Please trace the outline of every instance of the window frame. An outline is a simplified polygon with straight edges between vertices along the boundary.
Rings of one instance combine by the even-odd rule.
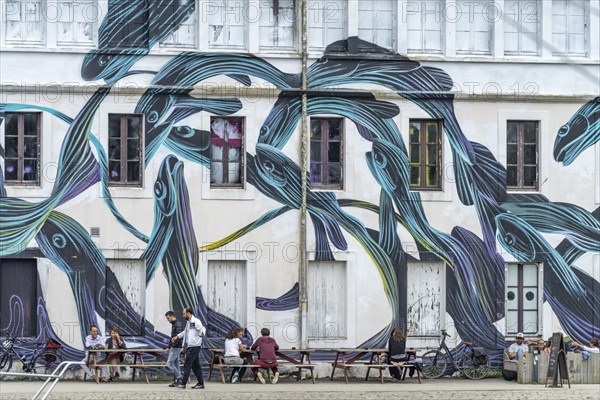
[[[493,56],[494,52],[494,30],[492,21],[485,21],[488,25],[488,36],[487,41],[488,45],[486,51],[477,50],[473,49],[475,42],[474,37],[475,31],[475,27],[473,22],[469,21],[469,30],[464,32],[469,32],[469,49],[459,49],[458,46],[459,41],[458,38],[458,23],[455,27],[456,31],[455,39],[456,47],[456,55],[474,55]],[[478,15],[483,19],[483,10],[487,8],[489,4],[493,4],[493,0],[483,0],[482,13],[475,13],[474,19]],[[459,1],[457,0],[456,4],[461,10]],[[470,19],[470,12],[466,14]],[[474,2],[479,6],[480,2]],[[464,1],[469,2],[469,0]]]
[[[540,306],[540,302],[543,296],[543,289],[542,291],[543,280],[541,275],[542,271],[540,263],[534,262],[512,262],[507,264],[506,271],[507,275],[506,280],[505,296],[506,306],[505,312],[506,318],[506,332],[508,336],[512,336],[520,331],[526,335],[537,335],[541,330],[541,320],[542,310]],[[523,272],[525,264],[530,265],[535,265],[536,269],[536,286],[525,286],[523,280]],[[523,303],[523,294],[526,289],[531,289],[535,287],[536,293],[537,305],[536,309],[525,309]],[[525,311],[537,311],[537,316],[536,320],[537,326],[537,330],[534,332],[525,330],[523,319]],[[517,286],[509,286],[508,277],[509,267],[517,265]],[[508,293],[511,288],[516,288],[517,308],[509,308],[508,301]],[[508,324],[508,311],[517,311],[517,326],[515,330],[511,329]]]
[[[569,11],[570,9],[568,5],[571,4],[571,0],[566,0],[565,2],[567,9],[565,17],[566,19],[566,30],[564,34],[567,38],[566,47],[566,52],[560,52],[553,49],[552,56],[567,56],[588,57],[590,52],[590,14],[589,1],[582,0],[584,16],[584,39],[583,47],[584,45],[583,53],[574,52],[570,51],[568,36],[572,34],[569,30],[569,22],[570,16]],[[552,0],[551,5],[552,5],[551,26],[553,26],[553,19],[555,15],[555,8],[554,6],[555,0]],[[555,33],[552,28],[551,37],[551,41],[553,48],[555,47],[554,42],[554,37]]]
[[[378,20],[377,15],[383,11],[374,9],[378,1],[366,0],[358,0],[358,17],[359,21],[356,27],[358,33],[358,37],[360,37],[360,31],[361,11],[366,11],[360,9],[361,5],[364,1],[368,1],[373,4],[372,15],[372,26],[369,30],[372,32],[373,40],[371,42],[379,46],[391,49],[397,49],[398,16],[398,6],[397,1],[390,0],[392,16],[391,37],[391,43],[389,47],[377,42],[378,33],[389,29],[381,29],[377,24]],[[368,39],[362,38],[366,41]]]
[[[42,112],[5,112],[3,126],[4,134],[4,146],[5,154],[3,158],[3,165],[4,181],[7,186],[24,186],[41,187],[41,182],[42,134]],[[23,170],[25,158],[24,153],[24,141],[26,136],[24,131],[24,120],[26,115],[37,115],[37,125],[36,132],[37,136],[36,162],[37,176],[36,180],[23,180]],[[8,134],[7,129],[7,115],[18,115],[17,130],[17,134],[12,136],[17,136],[17,180],[11,180],[7,179],[6,170],[6,164],[7,160],[6,153],[7,152],[6,139]],[[29,137],[32,135],[26,135]]]
[[[443,190],[442,179],[443,143],[443,129],[444,125],[442,119],[413,118],[409,120],[409,136],[408,140],[409,148],[409,186],[411,191],[428,191],[430,192]],[[417,143],[411,143],[410,126],[416,123],[423,124],[437,123],[438,127],[438,141],[437,145],[438,149],[437,154],[437,186],[427,186],[422,183],[427,181],[427,167],[432,165],[427,163],[427,146],[432,143],[427,143],[427,135],[422,135],[423,129],[420,129],[419,146],[419,153],[420,185],[414,185],[410,182],[410,178],[412,175],[412,168],[415,163],[411,163],[412,155],[412,145]],[[425,151],[421,151],[424,147]]]
[[[243,27],[243,44],[216,44],[211,41],[211,27],[216,25],[212,25],[210,15],[202,15],[201,20],[206,19],[208,30],[208,36],[206,42],[209,50],[248,50],[249,32],[249,27],[252,22],[251,22],[246,19],[242,8],[240,12],[241,24]],[[229,13],[227,11],[227,6],[231,3],[243,2],[243,0],[219,0],[219,13],[223,8],[221,5],[225,5],[224,6],[224,14],[215,13],[214,15],[223,15],[226,17]],[[229,25],[226,18],[222,22],[223,30],[222,34],[226,34],[228,30],[226,29]]]
[[[311,4],[310,0],[307,0],[307,14],[308,12],[307,20],[307,45],[309,52],[320,52],[323,50],[333,42],[327,40],[326,33],[330,26],[326,24],[326,20],[332,17],[326,14],[328,10],[327,6],[328,2],[327,0],[313,0],[315,1],[319,1],[319,5],[323,8],[315,8],[321,12],[318,14],[319,20],[316,25],[310,25]],[[348,11],[348,0],[340,0],[340,4],[344,5],[343,9],[340,10],[342,19],[342,37],[336,40],[342,40],[347,38],[349,29],[348,22],[349,22]],[[321,35],[320,42],[325,44],[321,46],[312,46],[310,40],[311,34],[311,27],[321,27]],[[356,27],[358,30],[358,25]],[[332,0],[337,1],[339,0]]]
[[[237,119],[241,120],[242,132],[240,155],[240,183],[212,183],[212,172],[210,176],[210,189],[244,189],[246,185],[245,183],[246,177],[245,170],[246,162],[245,164],[246,132],[246,118],[242,116],[226,116],[212,115],[210,118],[210,132],[211,138],[209,150],[211,170],[213,161],[212,158],[212,124],[214,119]],[[229,179],[229,143],[224,139],[223,152],[221,163],[223,164],[223,179],[227,178],[227,182]]]
[[[514,32],[507,32],[516,34],[518,42],[517,46],[517,50],[507,50],[506,43],[504,47],[504,54],[508,56],[539,56],[541,52],[541,47],[540,45],[542,33],[542,23],[543,12],[542,5],[540,0],[512,0],[517,2],[519,4],[516,26],[518,31]],[[525,16],[523,14],[524,8],[533,3],[535,1],[536,15],[535,13],[536,23],[536,28],[535,32],[536,38],[536,51],[525,51],[522,49],[523,43],[523,36],[525,32],[523,30],[523,24]],[[505,19],[503,20],[504,26],[504,37],[505,43],[507,42],[506,37],[506,23],[507,19],[512,17],[506,11],[506,2],[505,5]]]
[[[127,164],[129,162],[127,155],[127,140],[129,139],[127,135],[127,118],[134,116],[140,119],[139,128],[140,129],[139,138],[139,181],[135,182],[119,181],[111,181],[109,176],[108,186],[118,188],[144,188],[144,173],[145,169],[144,160],[144,149],[145,127],[144,123],[145,119],[143,114],[135,113],[108,113],[108,133],[107,144],[111,140],[110,131],[110,117],[115,116],[120,117],[120,133],[119,137],[120,143],[120,157],[119,161],[121,165],[120,171],[121,177],[127,177]],[[110,151],[107,151],[107,161],[110,168],[110,161],[118,161],[115,159],[110,159]],[[110,149],[108,145],[106,149]],[[125,125],[125,130],[122,129]]]
[[[516,190],[521,191],[539,191],[540,183],[540,129],[541,121],[539,120],[510,119],[506,121],[507,132],[506,143],[506,164],[507,172],[509,166],[516,166],[517,172],[517,186],[510,186],[508,182],[508,172],[507,173],[507,181],[506,186],[507,190],[512,191]],[[524,123],[532,123],[532,122],[536,123],[536,165],[535,163],[536,171],[535,187],[524,186],[524,170],[526,166],[531,166],[531,164],[524,165],[524,148],[525,144],[524,139]],[[512,123],[517,123],[517,163],[516,165],[508,163],[508,146],[514,143],[509,143],[508,135],[509,125]]]
[[[293,10],[294,14],[293,25],[291,29],[293,35],[292,42],[292,46],[283,46],[279,45],[275,46],[261,45],[259,39],[259,51],[263,52],[278,51],[297,51],[298,41],[298,27],[299,15],[298,0],[292,0],[293,4]],[[259,9],[261,17],[263,12],[266,12],[271,8],[265,7],[269,4],[274,4],[272,3],[268,3],[269,0],[260,0],[259,5]],[[262,28],[271,28],[273,29],[278,28],[278,25],[261,25],[261,20],[259,17],[258,25],[259,33]]]
[[[318,184],[310,182],[311,189],[324,190],[344,190],[345,156],[344,158],[345,148],[345,118],[339,117],[315,116],[316,117],[311,117],[309,122],[311,127],[313,121],[321,121],[321,138],[320,142],[321,168],[321,183]],[[337,119],[340,123],[340,162],[340,184],[328,184],[322,183],[327,181],[327,174],[329,163],[328,151],[329,139],[329,121]],[[309,146],[309,164],[311,161],[310,156],[311,152]],[[309,138],[309,143],[312,147],[312,138]],[[322,139],[326,137],[326,141]],[[309,168],[309,175],[310,173],[310,166]],[[327,128],[324,130],[324,126]]]
[[[416,54],[428,54],[441,55],[445,53],[446,30],[446,20],[443,16],[442,10],[445,5],[445,0],[440,0],[440,14],[435,16],[440,19],[439,29],[440,35],[439,50],[435,50],[427,47],[425,37],[426,39],[426,21],[423,21],[423,11],[420,7],[418,10],[418,14],[411,14],[407,15],[405,20],[407,37],[406,41],[407,45],[407,53]],[[420,20],[420,27],[419,31],[421,35],[421,46],[419,49],[411,48],[409,44],[410,42],[408,38],[411,32],[416,32],[416,30],[409,29],[409,24],[408,19],[413,15],[417,15]],[[432,13],[427,10],[425,17]],[[427,4],[425,1],[423,4]]]

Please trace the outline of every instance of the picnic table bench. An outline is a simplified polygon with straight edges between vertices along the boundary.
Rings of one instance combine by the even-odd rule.
[[[126,349],[91,349],[87,350],[88,354],[87,359],[87,364],[95,373],[95,379],[98,384],[100,380],[98,370],[107,367],[129,367],[135,370],[136,369],[143,371],[147,383],[149,384],[149,380],[147,374],[147,369],[150,368],[164,367],[168,358],[160,353],[166,353],[165,349],[147,348],[130,348]],[[111,361],[126,353],[131,353],[133,356],[133,362],[130,364],[121,363],[111,364]],[[149,354],[162,361],[161,363],[144,363],[143,354]],[[98,353],[108,353],[108,355],[102,359],[98,360]],[[135,381],[135,371],[132,376],[132,381]]]

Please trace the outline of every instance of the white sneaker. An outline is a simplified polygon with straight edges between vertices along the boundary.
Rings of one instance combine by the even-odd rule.
[[[274,375],[272,382],[273,384],[277,384],[278,382],[279,376],[279,372],[276,372]]]
[[[257,375],[258,378],[261,383],[261,384],[265,384],[266,382],[261,372],[258,372]]]

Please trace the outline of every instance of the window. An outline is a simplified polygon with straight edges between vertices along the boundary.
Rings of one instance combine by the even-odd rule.
[[[246,47],[246,37],[247,5],[245,1],[239,0],[221,0],[214,2],[210,2],[208,6],[209,40],[209,48],[233,48],[242,49]]]
[[[211,145],[210,149],[211,159],[211,187],[230,187],[239,188],[243,187],[243,162],[244,150],[243,146],[244,126],[244,119],[239,117],[211,117]]]
[[[444,28],[444,19],[442,16],[442,0],[435,0],[433,1],[423,1],[419,3],[408,3],[406,7],[407,11],[405,16],[407,25],[408,45],[408,51],[414,53],[442,53],[442,32]]]
[[[344,39],[347,37],[346,31],[347,25],[346,19],[347,13],[347,0],[308,0],[308,44],[311,49],[322,49],[333,42]]]
[[[538,189],[538,157],[539,121],[509,121],[507,123],[507,187],[515,189]]]
[[[539,275],[538,264],[511,264],[507,265],[507,312],[506,316],[507,330],[507,335],[515,334],[520,331],[525,334],[537,334],[539,330]]]
[[[106,327],[109,329],[112,325],[118,328],[122,336],[144,336],[144,330],[145,300],[146,286],[146,270],[144,260],[134,259],[107,259],[106,292],[105,298],[106,312]],[[131,307],[130,313],[126,310]]]
[[[368,0],[360,0],[358,5],[359,9],[359,14],[358,18],[359,24],[359,38],[376,44],[382,47],[392,49],[395,47],[395,28],[396,24],[395,17],[395,1],[391,0],[380,0],[376,1]]]
[[[426,190],[436,190],[441,189],[441,156],[442,148],[441,144],[442,128],[442,121],[438,120],[411,120],[409,129],[410,163],[410,186],[415,189]]]
[[[537,55],[539,51],[538,38],[539,40],[539,22],[541,14],[541,10],[539,2],[535,0],[507,0],[505,3],[505,21],[504,25],[505,39],[505,53],[509,55]]]
[[[552,26],[554,54],[561,55],[575,55],[586,56],[589,31],[589,17],[586,5],[583,0],[552,0]]]
[[[45,45],[45,29],[46,25],[42,13],[42,0],[8,0],[2,3],[3,7],[3,22],[6,21],[5,28],[5,42],[8,44],[22,44]]]
[[[182,22],[178,29],[170,34],[167,38],[160,42],[160,47],[167,48],[190,48],[195,49],[198,45],[196,38],[198,37],[197,10],[198,9],[197,4],[192,10],[188,18]],[[174,2],[166,7],[180,7],[180,2]],[[190,0],[196,2],[198,0]]]
[[[459,54],[491,54],[492,30],[492,23],[495,17],[490,10],[495,10],[491,0],[474,1],[468,0],[457,0],[457,5],[460,9],[460,13],[456,23],[456,52]]]
[[[347,337],[347,290],[346,267],[345,262],[335,261],[322,262],[309,261],[307,273],[308,329],[309,339],[325,339],[332,340],[343,339]]]
[[[207,298],[207,306],[214,311],[227,317],[235,321],[242,327],[246,327],[246,310],[248,302],[246,286],[246,262],[242,260],[208,260],[208,267]],[[212,321],[210,317],[207,323],[207,328],[209,332],[214,330],[213,326],[220,324],[220,321]]]
[[[342,138],[343,132],[343,120],[340,118],[311,118],[310,147],[310,183],[312,187],[332,189],[343,189],[343,184],[342,174],[343,158]]]
[[[115,29],[107,30],[101,33],[105,34],[99,38],[101,48],[118,49],[149,49],[149,6],[147,1],[131,0],[123,0],[119,1],[109,2],[109,10],[106,18],[115,18],[109,21],[109,25],[115,26]],[[122,15],[127,15],[126,19]]]
[[[445,313],[445,264],[440,262],[409,262],[407,266],[407,336],[439,336],[440,329],[444,329]]]
[[[80,46],[93,46],[95,42],[96,28],[96,23],[99,17],[99,13],[95,0],[60,0],[57,5],[58,6],[57,31],[57,45]]]
[[[4,173],[7,184],[27,184],[40,185],[40,131],[41,113],[5,113],[5,154]]]
[[[293,50],[295,46],[296,28],[295,0],[260,0],[260,49],[268,49]]]
[[[124,185],[141,187],[142,183],[143,166],[142,165],[142,117],[137,115],[111,114],[109,117],[109,137],[108,141],[109,165],[109,184],[116,186]]]

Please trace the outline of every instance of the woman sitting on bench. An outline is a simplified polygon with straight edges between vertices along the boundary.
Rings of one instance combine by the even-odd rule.
[[[392,375],[394,379],[398,380],[402,379],[400,371],[397,367],[404,364],[404,361],[407,361],[408,357],[405,351],[406,344],[406,340],[404,336],[401,328],[397,327],[393,331],[389,340],[388,347],[388,357],[390,364],[394,365],[393,367],[389,367],[390,374]]]

